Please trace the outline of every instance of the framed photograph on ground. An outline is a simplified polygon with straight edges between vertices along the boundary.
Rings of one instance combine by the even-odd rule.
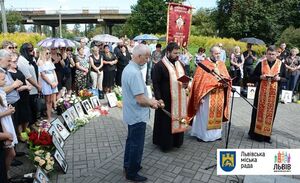
[[[234,93],[234,97],[240,97],[240,95],[238,93],[241,93],[241,87],[240,86],[232,86],[232,88],[235,88],[237,92]],[[232,97],[232,95],[233,93],[231,92],[231,95],[230,95]],[[237,92],[239,92],[237,93]]]
[[[38,183],[49,183],[50,181],[50,180],[47,176],[45,172],[43,171],[41,167],[38,166],[38,167],[35,174],[35,181]]]
[[[90,100],[93,108],[100,107],[101,105],[100,101],[98,97],[99,96],[92,96],[94,97],[90,97]]]
[[[256,90],[256,87],[248,87],[247,90],[247,98],[250,99],[254,99]]]
[[[291,103],[292,101],[292,91],[286,90],[282,90],[281,99],[282,102],[287,103]]]
[[[91,104],[88,99],[85,100],[81,102],[81,103],[86,113],[89,114],[92,110],[93,109]]]
[[[118,101],[116,96],[114,92],[110,93],[108,93],[106,94],[109,105],[111,108],[114,107],[118,106],[117,105],[117,101]]]
[[[68,165],[65,158],[56,150],[54,154],[54,157],[63,171],[65,173],[66,173],[68,169]]]
[[[69,110],[66,110],[63,114],[62,112],[62,116],[70,131],[73,131],[75,127],[75,122],[74,124],[73,116],[70,115]]]
[[[79,102],[74,105],[74,106],[79,117],[81,117],[85,115],[82,107],[80,102]]]
[[[63,139],[64,140],[65,140],[69,137],[70,133],[58,118],[52,122],[52,124]]]
[[[56,149],[56,151],[57,149],[59,153],[64,157],[65,157],[65,154],[63,150],[60,145],[60,143],[56,137],[57,136],[52,136],[52,141]]]
[[[55,127],[52,125],[49,129],[48,131],[50,135],[52,135],[53,138],[55,136],[58,141],[58,142],[60,146],[60,147],[64,147],[65,143],[64,139],[61,137]]]
[[[54,126],[52,125],[49,129],[48,131],[51,136],[52,134],[52,138],[54,135],[58,141],[60,145],[60,147],[63,147],[64,145],[64,140],[63,139]]]
[[[68,111],[70,116],[73,120],[73,121],[77,118],[79,117],[76,111],[74,106],[72,106],[66,110]]]

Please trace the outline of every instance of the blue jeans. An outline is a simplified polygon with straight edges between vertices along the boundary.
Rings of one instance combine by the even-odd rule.
[[[140,122],[133,125],[128,125],[128,136],[126,142],[125,152],[124,157],[124,167],[127,171],[127,176],[130,177],[135,177],[137,174],[138,170],[141,165],[141,162],[143,153],[145,137],[146,123],[144,122]]]

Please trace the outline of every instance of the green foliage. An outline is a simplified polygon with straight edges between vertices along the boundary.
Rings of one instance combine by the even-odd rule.
[[[15,32],[17,33],[9,33],[3,34],[5,33],[0,34],[0,43],[2,43],[2,41],[7,40],[17,43],[17,44],[20,49],[20,46],[24,43],[28,42],[33,44],[35,46],[40,41],[46,38],[45,36],[41,36],[40,34],[34,33],[21,33]]]
[[[80,34],[80,24],[75,24],[73,30],[73,34],[74,32],[75,36],[79,36]]]
[[[228,58],[231,52],[232,54],[232,50],[234,46],[239,46],[241,49],[241,51],[245,51],[246,49],[246,43],[234,40],[235,39],[225,38],[212,37],[200,36],[190,36],[188,49],[189,47],[189,52],[193,54],[193,55],[196,54],[197,50],[201,47],[206,49],[206,54],[209,55],[209,49],[213,46],[219,44],[217,43],[222,43],[225,50],[227,54],[227,56]],[[266,47],[264,46],[253,45],[253,50],[257,52],[260,57],[262,54],[266,49]]]
[[[211,9],[199,9],[193,16],[192,18],[193,24],[191,28],[191,34],[197,36],[197,35],[208,36],[216,36],[217,32],[216,29],[216,24],[214,20],[214,15]]]
[[[290,27],[286,29],[285,29],[281,35],[279,41],[278,39],[277,44],[278,46],[281,42],[285,42],[289,48],[291,48],[295,47],[300,48],[300,28],[295,29],[294,27]]]
[[[300,14],[299,10],[300,6],[300,0],[266,0],[262,1],[258,0],[218,0],[218,4],[216,20],[217,24],[217,28],[219,31],[219,35],[223,37],[232,37],[236,39],[239,39],[243,37],[249,37],[253,36],[261,39],[268,43],[274,43],[279,37],[282,31],[291,25],[298,27],[300,23],[299,22],[299,18]]]
[[[7,26],[8,32],[12,33],[16,31],[18,31],[18,26],[21,25],[22,19],[22,15],[19,13],[15,11],[7,11],[6,14]],[[0,20],[0,24],[2,25],[2,18]],[[2,31],[2,26],[0,27],[1,33]]]
[[[125,33],[129,36],[137,35],[141,33],[153,33],[151,34],[160,33],[165,33],[166,29],[167,9],[167,4],[162,0],[138,0],[137,4],[132,6],[131,9],[131,15],[127,21],[125,26],[129,26],[133,27],[129,31]],[[128,35],[131,34],[133,35]]]

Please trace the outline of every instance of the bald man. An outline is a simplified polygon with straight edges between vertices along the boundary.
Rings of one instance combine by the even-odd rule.
[[[192,85],[191,92],[188,105],[188,118],[190,119],[194,118],[192,126],[191,135],[196,137],[198,141],[203,141],[207,142],[211,141],[220,140],[222,136],[222,122],[228,121],[228,107],[231,85],[231,81],[228,86],[222,82],[220,78],[203,70],[201,67],[197,67]],[[221,50],[218,46],[213,46],[210,51],[211,53],[211,57],[201,62],[204,65],[210,70],[213,70],[217,73],[224,78],[229,79],[230,77],[223,61],[220,60]]]

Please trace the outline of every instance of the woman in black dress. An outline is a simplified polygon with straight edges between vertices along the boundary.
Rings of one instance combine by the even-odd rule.
[[[116,65],[118,61],[116,56],[111,52],[110,53],[109,46],[107,45],[104,46],[103,61],[103,65],[104,63],[103,70],[104,74],[103,83],[104,92],[106,93],[110,93],[111,92],[114,85],[116,73]]]
[[[15,52],[12,56],[12,60],[10,66],[8,70],[12,76],[13,80],[17,80],[17,79],[23,82],[23,86],[20,87],[16,90],[19,92],[20,98],[16,103],[15,108],[15,113],[13,114],[15,126],[17,127],[16,131],[18,136],[18,139],[22,141],[22,139],[20,139],[20,134],[25,131],[28,125],[31,120],[31,109],[29,103],[29,91],[31,90],[31,86],[27,84],[25,77],[22,72],[17,69],[18,56]]]
[[[126,45],[122,45],[121,47],[120,45],[120,51],[118,55],[117,54],[118,61],[117,66],[116,81],[116,85],[121,86],[121,78],[123,70],[129,62],[131,60],[131,56],[126,47],[124,46]]]

